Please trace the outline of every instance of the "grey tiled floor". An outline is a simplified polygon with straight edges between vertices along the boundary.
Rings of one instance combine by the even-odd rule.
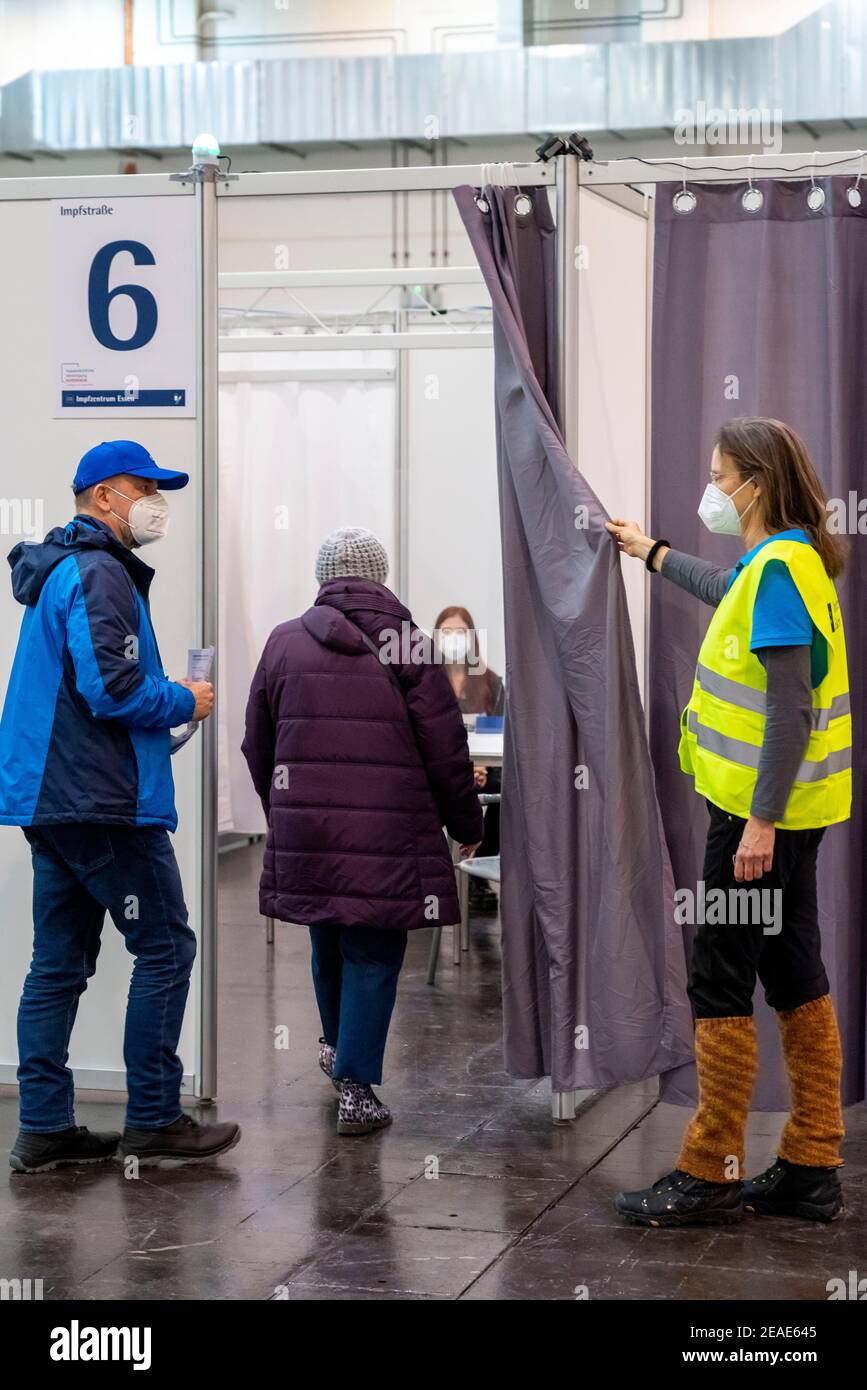
[[[411,937],[382,1090],[397,1116],[393,1129],[366,1139],[337,1138],[334,1092],[316,1066],[317,1021],[309,978],[306,932],[283,927],[269,952],[255,907],[256,855],[251,848],[224,857],[221,872],[221,1096],[217,1114],[241,1120],[243,1142],[218,1164],[172,1170],[144,1170],[138,1181],[127,1181],[113,1165],[0,1181],[0,1276],[43,1278],[46,1299],[433,1299],[572,1300],[578,1288],[599,1299],[826,1299],[826,1280],[863,1266],[867,1239],[867,1124],[863,1105],[848,1113],[847,1218],[827,1229],[792,1221],[753,1220],[725,1230],[644,1231],[623,1225],[611,1210],[611,1196],[622,1187],[642,1185],[671,1167],[686,1112],[655,1101],[655,1082],[626,1086],[597,1100],[570,1126],[552,1127],[546,1085],[509,1079],[501,1067],[498,930],[489,918],[474,922],[472,951],[455,970],[445,948],[436,990],[425,985],[427,932]],[[773,1157],[776,1118],[761,1115],[751,1123],[747,1161],[755,1169]],[[94,1127],[121,1127],[122,1107],[84,1095],[77,1119]],[[7,1148],[16,1130],[16,1104],[8,1091],[0,1101],[0,1139]],[[286,1024],[289,1048],[274,1048],[274,1029]]]

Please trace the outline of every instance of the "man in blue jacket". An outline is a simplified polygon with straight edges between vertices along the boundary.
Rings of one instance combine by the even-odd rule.
[[[30,1173],[119,1154],[146,1162],[213,1157],[237,1144],[241,1132],[234,1122],[200,1126],[180,1109],[182,1064],[176,1053],[196,949],[169,834],[177,825],[170,760],[170,729],[211,714],[214,692],[209,682],[168,681],[163,671],[147,600],[153,572],[134,552],[167,533],[169,504],[159,491],[185,487],[187,474],[159,468],[141,444],[122,440],[99,444],[81,458],[73,484],[77,514],[68,525],[51,530],[41,544],[20,543],[10,552],[13,592],[25,611],[0,726],[0,825],[21,825],[31,846],[34,875],[34,949],[18,1012],[20,1131],[9,1157],[13,1170]],[[124,1044],[128,1097],[125,1133],[92,1133],[74,1123],[74,1078],[66,1063],[78,1001],[95,969],[106,910],[135,958],[128,999]]]

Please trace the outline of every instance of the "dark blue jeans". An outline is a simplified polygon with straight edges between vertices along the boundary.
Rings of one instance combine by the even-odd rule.
[[[318,925],[310,927],[313,979],[325,1042],[336,1048],[334,1077],[373,1084],[381,1084],[384,1051],[407,941],[407,931],[371,928]]]
[[[18,1012],[20,1127],[27,1132],[55,1132],[74,1125],[74,1081],[67,1064],[69,1043],[80,997],[95,969],[106,910],[123,936],[128,950],[135,958],[127,1003],[124,1048],[128,1092],[127,1125],[138,1128],[158,1128],[179,1118],[182,1064],[176,1053],[196,950],[195,935],[189,927],[178,868],[167,830],[162,828],[82,824],[31,827],[24,830],[31,847],[34,874],[34,949]]]

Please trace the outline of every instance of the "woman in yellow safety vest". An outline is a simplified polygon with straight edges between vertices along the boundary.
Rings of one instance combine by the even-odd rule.
[[[740,535],[746,552],[732,570],[722,570],[643,535],[637,523],[619,519],[607,524],[622,550],[716,609],[698,655],[693,691],[681,718],[680,763],[707,804],[710,820],[702,880],[691,900],[698,904],[688,989],[694,1010],[699,1104],[686,1130],[675,1170],[644,1191],[620,1193],[614,1205],[632,1223],[657,1226],[735,1221],[748,1211],[830,1221],[842,1213],[839,1146],[844,1133],[840,1095],[841,1051],[835,1012],[821,955],[816,882],[817,851],[826,826],[848,819],[851,799],[851,722],[845,637],[834,581],[843,569],[845,545],[827,526],[827,500],[803,442],[787,425],[773,419],[751,418],[729,421],[718,432],[699,516],[713,533]],[[759,1059],[752,1001],[757,975],[779,1020],[792,1104],[774,1164],[754,1179],[744,1180],[744,1133]]]

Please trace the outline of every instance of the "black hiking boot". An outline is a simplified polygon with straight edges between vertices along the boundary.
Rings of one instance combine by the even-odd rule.
[[[116,1151],[121,1135],[116,1132],[92,1133],[85,1127],[73,1127],[61,1131],[46,1133],[19,1132],[9,1156],[10,1167],[17,1173],[36,1173],[49,1171],[66,1164],[90,1164],[104,1161],[112,1157]]]
[[[814,1221],[829,1222],[841,1217],[844,1208],[842,1191],[837,1168],[805,1166],[793,1164],[783,1159],[778,1159],[766,1170],[743,1184],[743,1197],[745,1209],[754,1214],[798,1217]]]
[[[136,1157],[144,1165],[169,1165],[213,1159],[231,1150],[240,1141],[241,1133],[239,1125],[230,1121],[203,1126],[186,1113],[169,1125],[155,1129],[136,1129],[127,1127],[121,1137],[117,1155],[122,1159]]]
[[[646,1189],[618,1194],[614,1203],[617,1211],[633,1224],[657,1227],[670,1227],[691,1224],[712,1225],[733,1223],[740,1220],[744,1213],[742,1194],[743,1184],[739,1182],[715,1183],[694,1177],[684,1171],[676,1169]]]

